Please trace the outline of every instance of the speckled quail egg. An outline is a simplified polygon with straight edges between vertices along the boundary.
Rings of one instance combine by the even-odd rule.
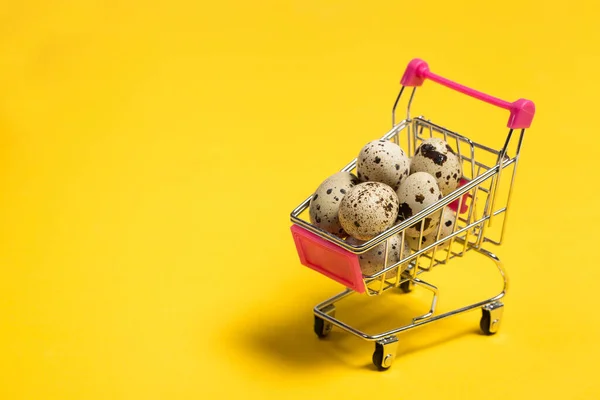
[[[359,182],[357,177],[349,172],[339,172],[331,176],[321,183],[315,192],[310,202],[309,211],[310,220],[312,224],[328,232],[344,238],[346,235],[339,221],[338,214],[341,202],[347,192]]]
[[[442,195],[434,177],[425,172],[417,172],[412,174],[402,183],[397,191],[398,200],[400,204],[398,215],[398,221],[401,222],[411,217],[441,199]],[[419,236],[421,227],[423,230],[423,235],[427,235],[438,226],[440,215],[437,213],[433,215],[425,218],[414,225],[406,229],[406,235],[411,236]]]
[[[460,159],[449,144],[445,141],[439,138],[429,138],[422,143],[416,150],[410,164],[411,173],[420,172],[426,172],[434,176],[442,194],[444,196],[450,193],[456,189],[462,177],[462,165]]]
[[[449,236],[453,232],[456,215],[449,207],[445,207],[443,211],[441,222],[440,234],[439,238],[440,240]],[[421,239],[421,248],[425,247],[435,242],[438,229],[437,228],[427,235],[424,235]],[[415,237],[405,236],[410,246],[414,250],[419,250],[419,238]],[[449,241],[437,246],[436,249],[440,250],[445,248],[449,245]]]
[[[364,253],[359,255],[359,262],[363,275],[372,275],[384,269],[385,241],[372,249]],[[389,266],[401,260],[400,254],[401,242],[401,235],[394,235],[388,239],[388,256],[387,261]],[[362,244],[365,242],[350,236],[345,240],[350,244],[357,246]],[[410,245],[405,241],[402,251],[402,258],[408,257],[410,254]],[[397,273],[397,267],[385,274],[387,279],[395,277]],[[401,272],[405,270],[408,264],[409,263],[405,263],[400,266]]]
[[[386,140],[378,140],[367,143],[361,150],[357,159],[357,176],[362,182],[371,181],[384,183],[396,190],[404,179],[409,175],[410,169],[410,162],[408,157],[399,145],[393,142]]]
[[[350,190],[342,200],[339,210],[339,220],[343,229],[350,235],[361,240],[368,240],[383,232],[394,224],[397,218],[398,212],[398,199],[396,193],[392,188],[385,184],[377,182],[365,182],[357,185],[350,189]]]

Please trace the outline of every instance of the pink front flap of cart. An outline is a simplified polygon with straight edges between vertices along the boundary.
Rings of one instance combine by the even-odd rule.
[[[322,274],[359,293],[363,293],[365,289],[359,262],[357,255],[350,252],[327,241],[299,226],[293,225],[291,229],[295,244],[302,264]]]

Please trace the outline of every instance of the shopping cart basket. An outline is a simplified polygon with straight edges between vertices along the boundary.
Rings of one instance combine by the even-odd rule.
[[[378,369],[384,370],[390,367],[396,355],[398,334],[442,319],[480,308],[482,312],[480,327],[483,333],[490,335],[498,331],[504,306],[501,300],[505,295],[508,283],[505,271],[498,257],[483,247],[487,242],[499,246],[503,241],[511,197],[525,129],[530,127],[535,111],[534,103],[523,98],[511,103],[474,90],[432,73],[427,63],[415,58],[409,63],[401,81],[401,88],[392,110],[392,129],[381,138],[400,144],[410,156],[424,140],[433,137],[441,138],[454,147],[463,167],[463,178],[458,188],[435,203],[410,218],[399,223],[361,245],[351,245],[340,238],[316,227],[303,217],[309,206],[312,194],[291,212],[292,234],[302,264],[344,285],[347,289],[314,307],[314,331],[320,337],[325,337],[335,326],[375,344],[373,362]],[[510,111],[507,136],[503,146],[498,150],[470,139],[420,116],[412,118],[410,113],[416,90],[427,79],[485,102]],[[368,334],[349,325],[335,316],[335,304],[353,293],[364,293],[370,296],[379,295],[394,287],[409,293],[415,285],[432,292],[432,302],[428,312],[414,317],[409,324],[376,334]],[[502,291],[490,298],[443,313],[435,313],[439,291],[438,287],[420,278],[422,274],[457,257],[461,257],[468,252],[479,253],[495,264],[503,283]],[[445,237],[440,236],[441,222],[437,229],[435,242],[422,244],[424,219],[441,214],[446,206],[456,211],[456,220],[450,234]],[[422,227],[418,247],[407,255],[400,249],[400,260],[388,265],[388,249],[391,236],[401,235],[401,246],[405,246],[404,237],[406,227]],[[368,276],[362,273],[359,262],[359,255],[383,244],[385,250],[384,269]],[[398,123],[395,118],[396,109],[407,88],[412,88],[408,102],[406,118]],[[355,172],[356,164],[356,158],[341,170]]]

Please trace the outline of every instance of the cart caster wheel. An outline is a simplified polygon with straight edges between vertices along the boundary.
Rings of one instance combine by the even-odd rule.
[[[332,328],[332,324],[316,316],[314,318],[314,331],[316,335],[320,338],[324,338],[325,337],[331,332]]]
[[[397,349],[398,341],[397,337],[391,337],[382,340],[375,343],[375,350],[372,357],[372,361],[376,368],[380,371],[384,371],[390,368],[395,358]]]
[[[408,280],[404,282],[403,281],[400,285],[400,289],[405,293],[411,293],[414,287],[414,283],[412,281]]]
[[[480,322],[480,328],[482,332],[486,335],[493,335],[498,331],[501,320],[504,305],[500,302],[495,302],[482,307],[482,316]]]
[[[327,336],[332,330],[333,326],[330,322],[323,319],[316,315],[314,317],[314,332],[319,338],[323,338]],[[322,310],[322,312],[332,317],[336,316],[335,315],[335,306],[331,305]]]
[[[482,316],[480,320],[480,328],[482,332],[486,335],[491,335],[493,334],[490,329],[491,327],[491,316],[489,311],[482,309]]]

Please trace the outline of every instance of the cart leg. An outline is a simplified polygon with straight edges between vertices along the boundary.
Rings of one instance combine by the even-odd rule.
[[[409,293],[413,290],[414,286],[414,282],[412,280],[408,280],[406,281],[401,283],[400,286],[401,290],[405,293]]]
[[[316,335],[320,338],[325,338],[331,331],[333,326],[330,322],[323,319],[315,315],[314,318],[314,331]],[[335,305],[331,304],[320,310],[327,315],[331,317],[335,317]]]
[[[403,273],[401,277],[401,279],[406,280],[400,284],[400,288],[404,293],[408,293],[412,291],[414,287],[414,283],[413,280],[416,276],[414,268],[413,266],[409,266]]]
[[[480,327],[483,333],[487,335],[493,335],[498,331],[502,316],[504,307],[504,303],[497,301],[486,305],[482,307],[482,316],[480,322]]]
[[[372,360],[377,369],[381,371],[386,370],[391,366],[396,356],[397,349],[398,345],[398,340],[397,336],[391,336],[378,341],[375,344],[375,350],[373,354]]]

